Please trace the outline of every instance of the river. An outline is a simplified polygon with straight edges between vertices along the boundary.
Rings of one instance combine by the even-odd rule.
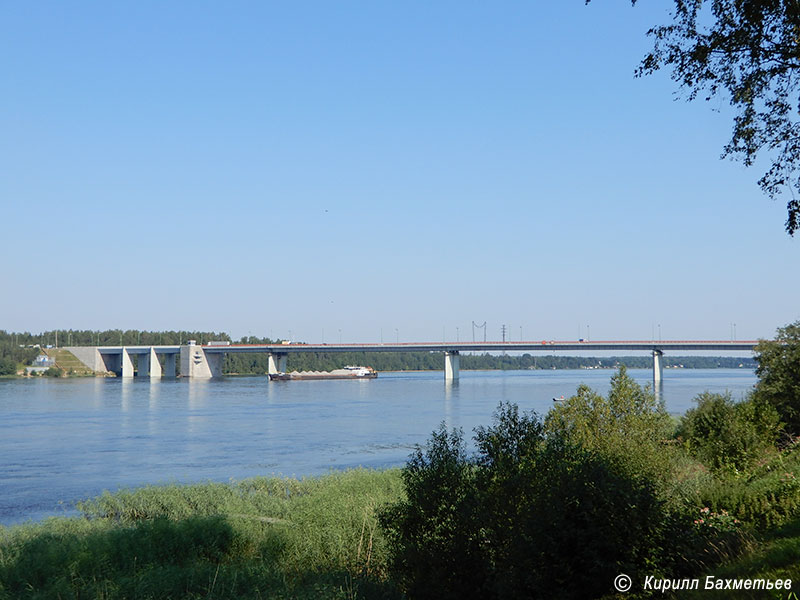
[[[107,490],[159,483],[238,480],[258,475],[312,476],[335,470],[360,466],[376,468],[401,466],[417,443],[422,445],[441,421],[470,433],[475,426],[489,424],[498,402],[507,401],[544,415],[557,397],[571,395],[582,382],[602,393],[607,392],[612,370],[558,370],[550,371],[462,371],[458,384],[446,386],[441,372],[381,373],[377,380],[268,382],[265,377],[222,378],[218,380],[44,379],[0,380],[0,524],[8,525],[60,514],[74,514],[74,503]],[[729,392],[740,399],[757,381],[751,369],[664,370],[663,398],[670,413],[680,414],[692,407],[692,399],[702,391]],[[651,383],[651,370],[628,371],[641,384]]]

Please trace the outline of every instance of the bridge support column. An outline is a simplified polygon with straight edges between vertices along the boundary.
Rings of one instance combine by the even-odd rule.
[[[148,376],[151,378],[160,378],[162,375],[162,369],[157,355],[154,348],[151,347],[148,354],[139,354],[139,375],[143,377]]]
[[[456,381],[459,379],[460,361],[460,356],[458,351],[445,351],[445,358],[444,373],[445,381]]]
[[[181,347],[181,376],[184,377],[206,379],[214,377],[220,377],[222,374],[223,353],[208,353],[201,347],[193,343]]]
[[[660,350],[653,350],[653,384],[654,390],[658,390],[661,387],[663,379],[663,352]]]
[[[268,356],[268,373],[270,374],[285,373],[287,364],[287,354],[269,353]]]
[[[134,368],[132,360],[126,348],[122,347],[121,350],[121,377],[126,378],[134,376]]]
[[[165,365],[163,375],[166,377],[176,377],[176,354],[165,354]]]

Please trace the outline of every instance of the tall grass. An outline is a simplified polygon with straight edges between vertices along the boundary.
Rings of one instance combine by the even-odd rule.
[[[386,579],[386,543],[377,526],[375,508],[402,497],[402,486],[398,471],[353,470],[311,479],[258,478],[232,484],[152,486],[104,495],[80,504],[81,518],[54,518],[43,522],[0,530],[0,599],[15,599],[216,598],[347,598],[393,597],[396,593]]]

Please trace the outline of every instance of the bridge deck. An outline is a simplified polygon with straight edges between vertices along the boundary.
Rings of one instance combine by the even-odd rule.
[[[544,351],[607,351],[611,350],[640,351],[710,351],[752,351],[759,341],[693,341],[689,340],[667,341],[546,341],[516,342],[426,342],[355,344],[281,344],[247,345],[232,344],[227,346],[211,345],[202,346],[206,353],[231,353],[264,352],[281,354],[311,352],[339,353],[344,352],[412,352],[416,351],[433,352]]]

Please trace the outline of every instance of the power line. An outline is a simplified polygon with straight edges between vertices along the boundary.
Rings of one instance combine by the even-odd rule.
[[[483,337],[484,337],[483,341],[486,342],[486,325],[487,325],[486,321],[481,325],[476,324],[473,320],[472,323],[472,332],[473,342],[475,342],[475,329],[478,328],[478,329],[482,328],[483,330]]]

